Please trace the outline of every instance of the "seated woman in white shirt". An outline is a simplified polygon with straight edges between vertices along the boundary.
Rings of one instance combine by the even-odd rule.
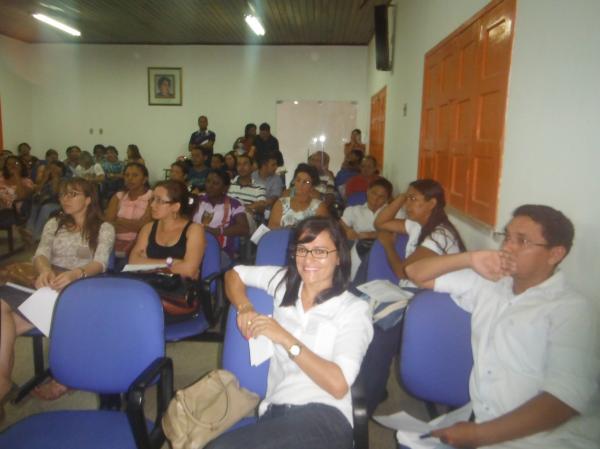
[[[328,216],[327,205],[320,200],[315,198],[316,188],[320,183],[318,172],[314,167],[304,163],[299,164],[294,173],[293,184],[293,193],[288,196],[283,196],[276,201],[272,208],[268,224],[269,229],[277,229],[283,227],[292,227],[302,220],[312,216]]]
[[[437,181],[430,179],[423,179],[411,182],[407,191],[394,199],[380,212],[375,220],[375,227],[379,231],[378,238],[384,247],[389,264],[399,278],[401,287],[417,287],[406,278],[405,267],[423,258],[446,254],[452,254],[465,251],[465,246],[457,230],[449,220],[444,209],[446,204],[444,189]],[[364,380],[365,393],[367,402],[367,413],[372,415],[377,405],[385,398],[385,389],[392,359],[398,353],[401,330],[401,321],[395,325],[384,330],[375,325],[375,334],[362,366],[360,375]],[[403,261],[395,250],[394,233],[409,234]],[[406,213],[407,219],[395,218],[403,205]]]
[[[270,362],[266,395],[259,407],[258,423],[225,434],[208,445],[209,449],[240,448],[332,448],[349,449],[353,447],[351,388],[373,333],[367,304],[347,291],[350,262],[343,231],[339,223],[332,219],[313,217],[300,222],[294,230],[292,256],[287,267],[270,267],[236,266],[226,274],[225,281],[227,296],[238,311],[237,325],[246,338],[264,336],[274,343],[275,350]],[[262,288],[274,297],[273,317],[256,314],[246,294],[246,286]]]
[[[351,271],[351,279],[355,279],[354,278],[362,259],[367,255],[377,235],[374,225],[375,218],[381,211],[392,195],[393,187],[391,183],[385,178],[380,178],[371,182],[367,190],[367,200],[364,204],[346,207],[341,218],[341,224],[345,231],[348,239],[354,241],[351,251],[352,270]]]

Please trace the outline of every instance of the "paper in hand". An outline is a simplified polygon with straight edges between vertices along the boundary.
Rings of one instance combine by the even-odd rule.
[[[55,304],[59,293],[49,287],[42,287],[36,291],[18,307],[19,311],[47,337],[50,335],[51,323]]]
[[[264,336],[262,335],[255,338],[253,337],[248,340],[249,346],[250,358],[251,366],[257,366],[261,364],[267,360],[271,358],[274,353],[274,346],[271,340]]]

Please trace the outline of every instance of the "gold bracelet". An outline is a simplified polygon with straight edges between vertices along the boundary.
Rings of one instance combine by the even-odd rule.
[[[237,312],[238,315],[245,312],[250,309],[254,309],[253,304],[249,302],[238,307]]]

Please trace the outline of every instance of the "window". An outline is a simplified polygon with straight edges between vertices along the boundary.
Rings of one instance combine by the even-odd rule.
[[[445,187],[448,203],[456,209],[491,226],[495,226],[501,169],[508,84],[513,36],[514,32],[515,0],[502,0],[493,2],[426,54],[425,60],[419,156],[419,178],[435,178]]]

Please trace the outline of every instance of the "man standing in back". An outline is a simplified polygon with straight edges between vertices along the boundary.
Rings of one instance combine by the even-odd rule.
[[[198,148],[204,151],[208,161],[212,160],[213,148],[216,138],[216,133],[208,129],[208,118],[202,114],[198,119],[199,130],[195,131],[190,138],[188,148],[191,153],[193,148]]]

